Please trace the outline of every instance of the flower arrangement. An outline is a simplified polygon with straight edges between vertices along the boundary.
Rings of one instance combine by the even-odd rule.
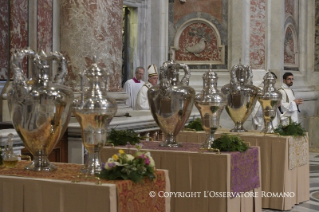
[[[123,150],[119,150],[119,153],[115,154],[110,158],[109,158],[107,162],[103,164],[102,169],[99,175],[100,179],[115,180],[119,179],[126,180],[131,180],[135,183],[140,182],[144,177],[148,177],[151,180],[155,178],[155,163],[149,152],[143,152],[140,150],[142,146],[141,144],[136,145],[137,151],[134,155],[130,154],[126,154]]]

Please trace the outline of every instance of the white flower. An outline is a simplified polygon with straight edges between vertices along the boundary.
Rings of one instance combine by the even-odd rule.
[[[107,162],[111,163],[115,161],[114,160],[111,156],[111,158],[109,158]]]
[[[134,158],[135,157],[130,154],[127,154],[126,156],[128,161],[132,161]]]
[[[146,152],[145,155],[146,156],[149,158],[150,162],[149,166],[152,167],[156,166],[155,165],[155,162],[153,158],[151,157],[151,153],[150,152]]]
[[[153,158],[151,157],[149,157],[150,162],[149,165],[151,167],[155,167],[155,162]]]

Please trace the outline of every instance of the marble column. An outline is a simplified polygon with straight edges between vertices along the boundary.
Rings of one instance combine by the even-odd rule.
[[[9,51],[9,5],[7,1],[0,1],[0,32],[1,36],[0,49],[0,65],[1,63],[0,72],[0,79],[7,79],[9,68],[9,56],[10,58]]]
[[[97,61],[101,67],[104,67],[110,74],[108,82],[108,91],[117,91],[121,90],[122,49],[122,14],[123,0],[95,0],[79,1],[75,2],[70,0],[61,0],[60,8],[61,8],[60,26],[61,32],[61,51],[66,57],[69,62],[68,67],[69,72],[66,80],[68,85],[72,87],[75,90],[80,90],[80,77],[77,75],[80,73],[92,64],[92,59],[93,55],[97,55]]]
[[[9,5],[10,7],[9,11],[10,15],[9,23],[10,31],[10,47],[9,45],[10,50],[10,54],[14,53],[15,50],[18,49],[26,48],[28,45],[28,2],[25,0],[13,0],[12,2],[11,0]],[[27,65],[27,61],[28,60],[24,59],[22,64],[24,72],[26,69]]]
[[[284,64],[284,51],[283,47],[284,41],[284,16],[285,12],[284,7],[284,1],[266,1],[266,12],[267,10],[266,20],[266,68],[271,70],[275,72],[280,80],[282,75],[280,70],[283,70]]]
[[[228,66],[230,69],[233,65],[238,64],[239,60],[239,59],[243,58],[244,47],[243,46],[244,37],[243,26],[248,23],[243,21],[245,17],[242,11],[244,10],[244,6],[243,1],[233,1],[229,2],[229,25],[229,55]]]

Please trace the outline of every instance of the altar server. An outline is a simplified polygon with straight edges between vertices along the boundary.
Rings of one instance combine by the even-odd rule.
[[[129,96],[129,97],[126,101],[126,105],[127,105],[132,108],[135,109],[136,99],[137,99],[137,95],[139,91],[144,84],[146,82],[142,81],[142,80],[145,71],[143,67],[137,67],[135,71],[135,77],[132,79],[126,81],[123,87],[125,91]]]

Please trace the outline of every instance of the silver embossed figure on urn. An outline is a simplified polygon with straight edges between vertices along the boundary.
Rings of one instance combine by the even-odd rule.
[[[94,55],[94,63],[89,68],[84,71],[83,75],[88,81],[89,85],[87,90],[83,91],[83,85],[82,88],[83,95],[80,97],[74,100],[73,113],[80,125],[83,144],[89,154],[84,165],[79,172],[91,175],[99,174],[102,168],[102,165],[100,157],[100,150],[105,144],[107,137],[107,130],[110,123],[117,111],[117,105],[116,101],[108,96],[106,91],[107,87],[106,83],[108,74],[105,70],[100,68],[96,62],[96,58]]]
[[[252,77],[253,77],[251,68],[247,65],[238,64],[233,66],[230,73],[230,83],[223,86],[221,90],[227,97],[227,101],[226,110],[229,115],[235,124],[235,127],[230,132],[247,132],[243,125],[251,113],[253,108],[254,108],[256,103],[257,99],[258,88],[252,84]]]
[[[264,128],[261,132],[268,133],[274,133],[274,130],[272,122],[276,116],[277,112],[277,109],[280,104],[282,98],[282,94],[275,88],[276,79],[274,75],[270,72],[267,72],[263,78],[264,87],[263,90],[259,90],[259,92],[257,96],[260,104],[262,108],[264,121]]]
[[[48,156],[62,136],[67,128],[70,116],[73,97],[73,93],[71,89],[62,84],[63,78],[66,74],[67,70],[66,60],[61,53],[55,52],[47,54],[43,51],[37,53],[30,49],[24,49],[18,51],[12,55],[11,62],[11,69],[13,72],[13,78],[12,89],[8,93],[8,105],[12,122],[17,132],[24,144],[26,148],[30,151],[33,156],[33,161],[24,169],[36,171],[53,171],[57,167],[48,160]],[[32,78],[27,79],[22,69],[22,61],[27,56],[32,59],[33,63]],[[54,60],[57,65],[57,70],[52,66]]]
[[[203,74],[203,89],[201,93],[196,95],[195,100],[195,105],[199,111],[201,116],[202,126],[206,133],[207,137],[205,141],[201,144],[201,148],[206,149],[211,149],[211,145],[213,144],[214,138],[214,134],[217,129],[219,125],[220,116],[226,104],[226,96],[217,89],[217,84],[218,76],[213,70],[209,70],[209,71]]]
[[[163,63],[163,64],[160,68],[160,84],[152,87],[148,90],[148,97],[150,109],[153,117],[156,122],[164,134],[165,140],[159,146],[178,147],[182,145],[176,142],[176,136],[184,126],[188,119],[191,113],[194,103],[195,91],[192,87],[188,86],[189,82],[190,75],[190,71],[187,65],[180,63],[176,63],[173,59],[168,61]],[[180,82],[179,78],[179,69],[183,69],[185,74]]]

